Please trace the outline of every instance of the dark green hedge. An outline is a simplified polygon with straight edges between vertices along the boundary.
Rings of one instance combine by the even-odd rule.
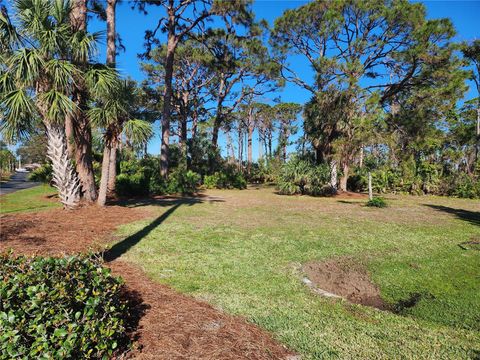
[[[101,262],[92,256],[76,256],[61,258],[53,258],[14,256],[10,253],[0,254],[0,359],[35,359],[42,358],[65,359],[109,359],[126,340],[125,333],[126,304],[121,298],[121,279],[112,276],[109,269],[102,267]]]

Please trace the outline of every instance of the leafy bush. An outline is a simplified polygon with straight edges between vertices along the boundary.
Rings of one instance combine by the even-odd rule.
[[[16,358],[29,359],[45,358],[54,359],[104,359],[111,358],[125,339],[125,318],[126,304],[121,300],[120,293],[122,283],[120,279],[112,276],[109,269],[102,267],[100,262],[92,257],[41,258],[14,257],[11,253],[0,254],[0,359],[12,359]]]
[[[238,171],[235,167],[230,165],[226,167],[223,171],[218,171],[211,175],[205,175],[203,183],[204,187],[211,189],[215,188],[222,189],[233,189],[231,188],[243,189],[247,187],[247,183],[242,173]]]
[[[47,183],[50,183],[52,180],[52,174],[53,170],[51,164],[47,163],[38,168],[34,170],[29,174],[28,179],[31,181]]]
[[[374,207],[383,208],[387,207],[387,204],[385,200],[381,197],[374,197],[374,198],[368,201],[366,205],[370,207]]]
[[[148,195],[149,191],[149,187],[150,179],[146,177],[143,172],[139,172],[132,174],[122,173],[117,176],[116,179],[115,189],[117,194],[120,196],[133,196]]]
[[[182,168],[177,168],[170,174],[167,185],[166,190],[167,193],[173,193],[192,194],[196,192],[201,179],[200,175],[190,170],[180,169]]]
[[[286,163],[283,167],[279,178],[278,187],[281,194],[291,195],[296,194],[323,195],[327,194],[329,190],[329,186],[328,183],[330,175],[330,171],[327,165],[320,165],[316,166],[307,161],[299,159],[294,157]]]
[[[456,176],[450,189],[449,194],[455,196],[465,198],[469,198],[473,199],[480,198],[480,179],[476,179],[466,175],[463,176]]]

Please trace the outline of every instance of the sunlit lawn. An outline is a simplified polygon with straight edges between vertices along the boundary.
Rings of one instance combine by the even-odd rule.
[[[381,358],[474,358],[480,355],[480,250],[462,250],[457,244],[480,238],[480,205],[479,201],[433,197],[387,196],[390,207],[385,209],[366,208],[363,200],[339,200],[331,198],[291,197],[276,195],[272,189],[251,189],[243,191],[207,191],[207,195],[218,200],[180,206],[165,220],[128,251],[124,258],[141,266],[151,278],[170,285],[180,291],[205,300],[230,313],[241,315],[273,333],[276,338],[308,359],[328,357],[376,359]],[[417,293],[422,297],[418,304],[401,315],[320,297],[310,292],[301,282],[300,265],[310,260],[328,259],[346,255],[365,265],[370,271],[373,281],[380,287],[382,297],[392,305]],[[133,234],[149,224],[150,220],[124,226],[121,230],[122,235]],[[160,206],[153,209],[160,215],[170,208]]]
[[[62,206],[57,199],[50,199],[46,197],[54,195],[56,194],[55,189],[47,185],[40,185],[35,187],[17,191],[16,192],[0,196],[0,214],[29,211],[35,211]]]

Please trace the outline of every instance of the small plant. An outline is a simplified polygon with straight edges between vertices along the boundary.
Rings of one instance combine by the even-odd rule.
[[[34,170],[29,174],[28,179],[31,181],[37,182],[50,183],[52,180],[52,168],[51,164],[47,163],[38,168]]]
[[[388,206],[385,200],[381,197],[375,197],[368,201],[366,205],[370,207],[373,207],[384,208]]]
[[[75,256],[60,258],[27,257],[23,256],[16,257],[9,253],[0,254],[0,359],[107,359],[112,357],[126,338],[125,333],[126,304],[121,298],[120,293],[122,284],[121,279],[112,276],[109,269],[102,267],[101,262],[91,256]]]

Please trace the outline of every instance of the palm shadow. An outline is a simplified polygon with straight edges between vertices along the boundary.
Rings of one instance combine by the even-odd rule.
[[[211,198],[204,195],[196,195],[198,196],[184,197],[180,197],[166,196],[153,198],[124,200],[116,203],[116,205],[130,207],[153,206],[165,207],[169,206],[171,207],[146,226],[140,230],[117,243],[112,247],[103,253],[103,258],[106,262],[110,262],[118,258],[127,252],[131,248],[137,244],[151,232],[165,221],[177,209],[181,206],[184,205],[192,206],[199,203],[210,202],[223,202],[223,200],[216,198]]]
[[[438,211],[441,211],[446,213],[455,215],[458,218],[465,221],[469,222],[470,224],[480,226],[480,212],[470,211],[462,209],[457,209],[440,205],[426,204],[422,204],[425,206],[429,207]]]

